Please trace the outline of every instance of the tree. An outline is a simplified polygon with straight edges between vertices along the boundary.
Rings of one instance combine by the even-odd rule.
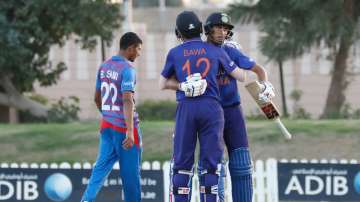
[[[268,34],[261,39],[261,51],[271,59],[278,61],[299,56],[313,47],[320,47],[320,44],[324,44],[330,51],[331,56],[334,56],[332,76],[325,107],[321,117],[326,118],[339,116],[341,109],[344,105],[346,100],[345,95],[345,91],[349,83],[347,59],[349,55],[349,51],[354,42],[360,40],[359,29],[360,21],[359,17],[360,13],[360,2],[353,0],[309,0],[305,1],[289,0],[285,1],[279,0],[260,0],[256,5],[247,5],[235,4],[230,6],[229,11],[236,19],[240,20],[244,23],[254,22],[258,24],[261,31]]]
[[[48,61],[50,47],[54,45],[64,45],[65,41],[71,36],[76,36],[76,40],[81,43],[83,48],[93,49],[96,46],[97,38],[101,37],[105,42],[110,43],[112,39],[112,31],[120,26],[120,20],[119,5],[107,3],[107,0],[66,0],[60,1],[38,0],[18,0],[14,1],[0,1],[0,104],[6,106],[11,106],[21,110],[28,111],[36,116],[47,116],[47,107],[29,99],[22,94],[33,90],[34,83],[37,82],[42,86],[48,86],[56,83],[60,75],[67,68],[64,63],[53,65]]]

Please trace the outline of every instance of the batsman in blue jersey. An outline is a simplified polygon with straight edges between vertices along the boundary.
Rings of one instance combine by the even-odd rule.
[[[177,90],[176,95],[178,104],[176,114],[176,120],[174,141],[173,160],[172,192],[174,195],[175,202],[185,202],[190,200],[191,194],[190,189],[193,172],[194,159],[194,155],[197,139],[199,140],[200,146],[200,154],[199,161],[201,165],[201,170],[199,175],[200,181],[200,198],[202,202],[215,202],[219,201],[218,188],[220,178],[221,164],[223,152],[223,138],[224,116],[220,101],[219,89],[217,82],[217,75],[221,66],[229,75],[239,80],[244,80],[244,74],[227,55],[224,50],[209,43],[203,42],[200,37],[202,30],[202,25],[195,13],[188,11],[184,11],[177,16],[176,23],[176,35],[184,42],[169,51],[160,81],[162,89],[170,89]],[[175,78],[178,82],[174,82],[171,78]]]
[[[125,202],[141,202],[140,171],[141,155],[142,147],[138,116],[134,109],[134,96],[136,80],[136,71],[129,62],[133,62],[140,54],[142,45],[142,41],[134,32],[128,32],[123,35],[120,40],[120,49],[119,54],[114,56],[102,64],[99,69],[96,82],[95,102],[102,115],[100,135],[99,153],[87,187],[81,201],[84,202],[94,202],[96,197],[106,178],[112,169],[114,164],[118,161],[120,168],[120,176],[122,180]]]
[[[217,77],[221,98],[221,104],[224,111],[224,117],[225,121],[224,130],[224,140],[228,151],[229,161],[229,169],[231,177],[232,187],[232,195],[233,201],[240,202],[251,202],[253,193],[252,180],[252,168],[250,155],[246,128],[240,100],[240,96],[237,85],[236,79],[234,78],[221,68]],[[208,42],[220,47],[225,50],[229,57],[241,68],[245,70],[249,70],[255,73],[260,81],[263,85],[263,91],[259,97],[265,102],[267,102],[274,96],[273,87],[267,80],[267,74],[265,70],[251,59],[242,53],[236,43],[228,40],[233,36],[231,31],[234,27],[231,23],[230,18],[227,14],[218,12],[209,15],[204,26],[205,33],[207,37]]]

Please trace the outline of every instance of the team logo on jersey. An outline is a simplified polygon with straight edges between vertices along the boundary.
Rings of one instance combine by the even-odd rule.
[[[194,24],[191,23],[191,25],[190,23],[188,29],[190,30],[195,28]]]
[[[230,68],[231,67],[235,64],[234,63],[232,60],[229,64]]]

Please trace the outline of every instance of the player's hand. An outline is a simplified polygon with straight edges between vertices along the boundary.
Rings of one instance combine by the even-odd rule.
[[[185,92],[185,96],[188,97],[196,97],[201,95],[205,93],[207,86],[207,81],[204,79],[199,79],[201,80],[193,81],[186,81],[179,84],[179,88],[180,90]]]
[[[260,94],[259,95],[259,100],[264,103],[270,102],[273,97],[275,97],[274,88],[272,84],[270,82],[266,81],[263,81],[259,83],[263,84],[262,85],[262,90]]]
[[[126,134],[126,138],[124,139],[122,143],[122,147],[127,150],[128,149],[130,149],[134,144],[134,138],[133,131],[131,131],[127,130]]]

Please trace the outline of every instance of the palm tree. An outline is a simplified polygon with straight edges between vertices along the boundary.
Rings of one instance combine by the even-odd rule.
[[[347,72],[348,67],[347,62],[349,51],[354,43],[360,39],[359,24],[360,26],[360,1],[350,0],[308,0],[304,1],[292,0],[261,0],[254,5],[250,5],[234,4],[229,6],[229,12],[236,20],[240,20],[243,23],[249,23],[253,22],[257,24],[262,32],[268,33],[260,41],[261,51],[264,55],[280,64],[287,59],[299,57],[305,52],[314,47],[320,47],[320,44],[325,44],[330,51],[330,54],[334,55],[332,76],[325,107],[321,116],[324,118],[331,118],[338,117],[346,100],[345,95],[345,91],[350,81]]]

